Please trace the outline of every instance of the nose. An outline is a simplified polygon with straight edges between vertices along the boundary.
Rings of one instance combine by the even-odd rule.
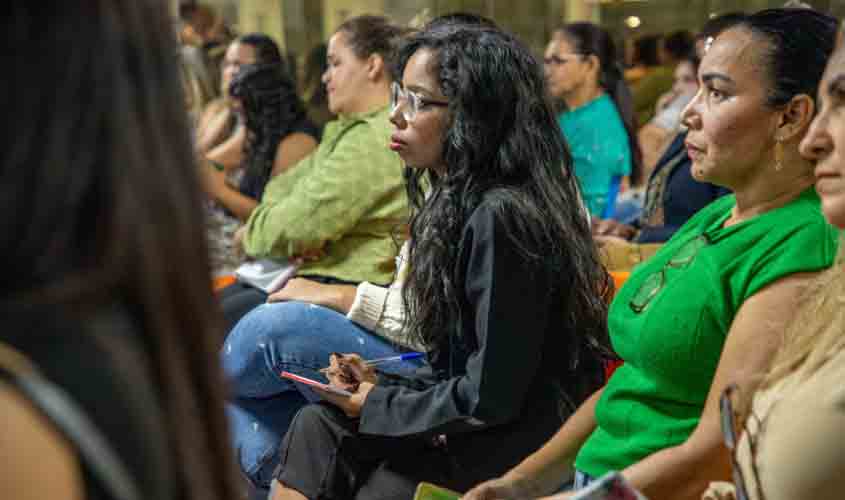
[[[689,130],[696,130],[701,128],[701,119],[698,107],[703,88],[704,87],[699,87],[698,91],[682,111],[681,116],[681,121]]]
[[[389,117],[390,122],[398,129],[403,131],[407,126],[407,122],[402,111],[401,101],[397,104],[399,105],[391,106]]]
[[[812,123],[808,133],[800,143],[799,150],[802,156],[811,161],[816,161],[820,160],[829,154],[833,149],[833,141],[827,129],[827,122],[825,114],[819,114]]]
[[[321,80],[323,84],[328,84],[328,83],[330,79],[330,70],[328,69],[326,69],[322,75]]]

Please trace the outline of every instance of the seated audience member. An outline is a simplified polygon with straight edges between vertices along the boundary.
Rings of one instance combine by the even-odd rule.
[[[281,377],[280,372],[286,371],[313,379],[325,379],[320,370],[333,352],[355,352],[367,360],[399,356],[411,349],[421,351],[425,347],[402,334],[406,321],[401,293],[408,271],[408,242],[400,250],[397,273],[389,288],[365,282],[357,286],[342,284],[324,284],[301,278],[292,279],[279,291],[270,295],[267,304],[254,309],[239,322],[226,339],[223,358],[224,372],[232,388],[229,410],[232,421],[235,445],[243,470],[259,489],[269,488],[269,475],[278,463],[279,446],[295,413],[309,401],[315,401],[320,398],[307,387]],[[428,29],[450,29],[467,24],[494,27],[489,20],[469,14],[452,14],[436,18],[427,25]],[[420,367],[422,359],[396,360],[379,368],[391,373],[406,373]]]
[[[382,17],[360,16],[344,22],[329,41],[329,69],[324,76],[328,91],[330,109],[341,117],[327,125],[318,149],[288,171],[275,177],[267,184],[260,204],[254,208],[245,227],[239,230],[246,255],[257,258],[293,259],[298,257],[320,255],[317,259],[309,258],[299,267],[299,275],[319,282],[354,283],[365,281],[383,285],[390,282],[394,272],[398,248],[392,233],[407,220],[408,206],[399,157],[387,148],[391,128],[388,120],[391,77],[391,55],[394,44],[403,31]],[[224,289],[221,298],[229,329],[246,313],[267,299],[266,292],[238,282]]]
[[[635,176],[641,169],[641,157],[635,134],[635,125],[629,92],[616,61],[615,49],[610,34],[592,23],[571,23],[563,26],[555,31],[544,54],[544,70],[549,92],[554,98],[563,100],[566,108],[559,117],[559,125],[572,152],[574,172],[579,182],[582,195],[591,214],[598,217],[605,217],[613,211],[613,204],[623,176]]]
[[[845,293],[841,255],[845,249],[840,245],[840,255],[836,265],[821,275],[805,292],[780,350],[774,359],[771,369],[749,402],[750,390],[728,389],[723,395],[723,432],[732,451],[737,469],[734,474],[735,486],[713,485],[703,498],[707,500],[733,500],[737,498],[756,500],[831,500],[842,498],[845,463],[845,450],[841,438],[845,422],[845,392],[841,387],[845,374],[845,310],[840,299]],[[845,123],[843,119],[845,68],[845,51],[840,47],[831,59],[819,88],[820,109],[801,147],[802,154],[816,163],[816,186],[826,220],[841,230],[845,228]]]
[[[234,37],[224,18],[211,6],[191,2],[180,6],[180,16],[183,23],[182,29],[178,36],[183,44],[195,47],[202,52],[218,85],[221,83],[216,77],[220,72],[221,64],[229,43]]]
[[[654,68],[659,67],[659,44],[661,39],[661,35],[645,35],[629,41],[627,46],[632,49],[625,54],[625,58],[626,68],[623,74],[625,80],[629,85],[633,86],[641,79],[648,75]]]
[[[593,247],[562,136],[555,130],[555,117],[545,98],[542,70],[526,48],[508,34],[491,28],[462,25],[459,29],[425,29],[408,40],[399,54],[402,84],[394,89],[392,146],[409,167],[409,196],[413,203],[408,272],[403,292],[410,337],[429,347],[429,365],[409,377],[379,375],[354,355],[332,356],[329,377],[334,385],[352,391],[348,398],[320,392],[326,402],[305,407],[294,420],[283,444],[273,499],[361,498],[410,499],[419,480],[433,481],[460,490],[481,479],[499,475],[554,432],[576,403],[601,383],[605,309],[597,284],[608,283]],[[427,197],[423,186],[432,185]]]
[[[624,361],[605,386],[580,407],[550,442],[502,477],[479,486],[466,495],[466,499],[525,498],[552,494],[576,469],[576,490],[612,470],[618,470],[651,500],[699,499],[710,481],[727,478],[731,467],[719,427],[719,396],[729,383],[744,387],[767,368],[803,288],[834,262],[837,233],[825,222],[813,184],[813,164],[799,156],[798,145],[808,129],[815,110],[813,96],[834,43],[836,20],[829,16],[805,9],[774,9],[757,12],[719,35],[703,58],[699,72],[703,87],[683,113],[694,177],[731,188],[735,194],[722,197],[692,217],[656,255],[636,268],[613,300],[608,318],[612,345]],[[559,493],[551,499],[568,499],[572,493]]]
[[[230,141],[235,144],[224,145],[225,150],[239,149],[243,144],[245,133],[237,101],[232,99],[229,93],[232,80],[242,67],[253,64],[284,64],[278,46],[270,37],[259,32],[240,36],[227,47],[220,69],[220,87],[222,96],[207,105],[200,116],[195,135],[195,146],[198,154],[208,154],[216,147]]]
[[[654,116],[658,101],[663,95],[671,89],[674,83],[674,77],[675,67],[691,53],[694,49],[693,39],[690,33],[685,30],[680,30],[658,40],[658,55],[659,65],[653,68],[632,87],[634,106],[637,117],[637,123],[641,126],[648,123]]]
[[[23,0],[10,0],[1,20],[4,46],[17,48],[6,55],[0,95],[6,131],[0,151],[0,214],[4,230],[0,238],[0,255],[5,263],[0,291],[0,412],[0,497],[10,500],[62,499],[71,500],[230,500],[240,497],[240,486],[228,438],[214,335],[218,329],[214,298],[208,284],[208,261],[202,228],[202,199],[193,158],[175,54],[177,50],[165,2],[128,0],[40,3]]]
[[[215,275],[232,272],[242,260],[241,252],[233,247],[233,234],[240,224],[247,220],[257,205],[269,180],[285,171],[313,152],[317,146],[319,133],[317,127],[307,118],[305,109],[296,92],[295,85],[281,64],[246,65],[234,76],[229,95],[239,103],[240,113],[244,119],[245,141],[230,141],[209,153],[200,168],[206,192],[214,203],[210,208],[208,235],[212,250],[212,264]],[[235,176],[240,178],[235,188],[230,179]]]
[[[179,53],[179,63],[180,75],[185,95],[185,107],[188,112],[191,131],[195,130],[198,121],[205,107],[217,97],[217,92],[209,71],[208,65],[201,51],[195,47],[189,46],[181,46]]]

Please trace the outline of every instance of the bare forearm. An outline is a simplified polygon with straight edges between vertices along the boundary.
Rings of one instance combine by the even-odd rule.
[[[214,192],[214,197],[218,201],[238,218],[243,221],[247,220],[252,212],[258,204],[257,200],[242,194],[238,191],[228,186],[223,186]]]
[[[699,500],[709,483],[717,480],[730,481],[730,470],[729,457],[716,442],[706,447],[689,442],[685,444],[660,451],[629,467],[624,472],[626,478],[639,490],[651,500]]]

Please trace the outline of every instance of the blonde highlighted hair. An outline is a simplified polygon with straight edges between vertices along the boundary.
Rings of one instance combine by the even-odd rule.
[[[799,303],[796,317],[787,329],[782,346],[775,357],[770,370],[763,381],[762,388],[768,388],[788,376],[795,374],[800,382],[807,379],[845,347],[845,245],[840,235],[839,251],[833,266],[819,275],[806,289]]]

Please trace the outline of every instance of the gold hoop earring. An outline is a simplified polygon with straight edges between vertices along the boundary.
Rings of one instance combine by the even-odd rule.
[[[775,163],[774,167],[775,171],[779,172],[782,170],[783,166],[782,162],[783,158],[783,149],[781,141],[776,141],[775,150]]]

